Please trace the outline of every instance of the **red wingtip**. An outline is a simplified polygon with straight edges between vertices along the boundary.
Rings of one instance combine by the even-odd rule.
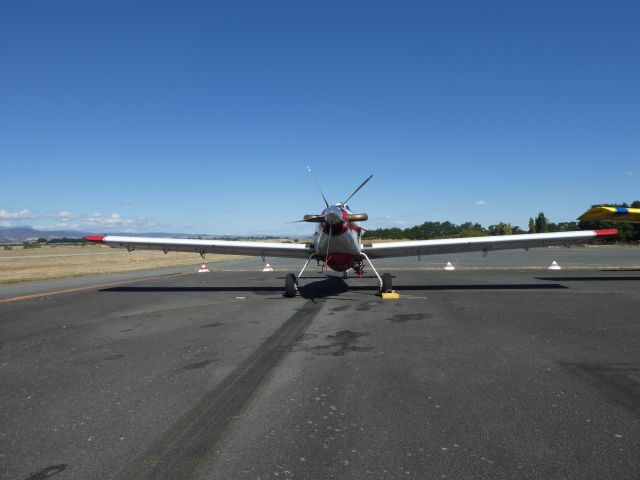
[[[611,237],[616,236],[618,232],[617,229],[604,229],[600,230],[596,230],[594,231],[597,237]]]
[[[90,242],[102,243],[104,240],[105,236],[93,235],[88,235],[90,236],[86,236],[85,239],[86,240]]]

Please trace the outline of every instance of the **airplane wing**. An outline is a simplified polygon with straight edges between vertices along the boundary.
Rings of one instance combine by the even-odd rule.
[[[370,259],[407,256],[416,256],[436,254],[479,251],[486,252],[496,250],[553,246],[564,246],[572,244],[584,244],[595,240],[612,237],[617,234],[617,229],[606,229],[604,230],[596,230],[550,233],[525,234],[444,239],[394,242],[365,244],[362,250]]]
[[[166,253],[171,251],[182,252],[193,252],[202,254],[209,253],[239,255],[249,255],[267,257],[286,257],[307,259],[314,251],[310,244],[296,244],[244,241],[210,240],[191,239],[146,237],[122,236],[114,236],[110,235],[102,236],[91,235],[84,238],[90,242],[103,244],[118,248],[126,248],[130,251],[137,250],[160,250]]]
[[[640,223],[640,209],[636,208],[606,207],[608,206],[598,206],[592,208],[584,213],[579,218],[579,220],[588,221],[598,221],[613,222]]]

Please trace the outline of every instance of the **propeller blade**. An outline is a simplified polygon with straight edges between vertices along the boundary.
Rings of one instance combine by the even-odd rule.
[[[323,215],[305,215],[302,221],[309,222],[321,222],[325,220],[325,216]]]
[[[348,221],[352,222],[357,221],[364,221],[368,220],[368,215],[365,213],[351,213],[349,214],[348,215]]]
[[[302,220],[287,222],[288,223],[314,222],[318,223],[326,220],[324,215],[319,215],[309,214],[304,216]]]
[[[343,205],[347,203],[366,183],[374,176],[372,175],[371,174],[368,178],[363,181],[360,185],[345,201],[341,202],[342,204]]]
[[[314,174],[309,166],[307,166],[307,169],[312,178],[320,193],[325,203],[325,207],[329,207],[329,204],[321,189],[317,180]]]

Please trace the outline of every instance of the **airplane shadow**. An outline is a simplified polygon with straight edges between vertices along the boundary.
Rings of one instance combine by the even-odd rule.
[[[318,274],[316,275],[302,275],[301,281],[313,279],[341,278],[339,279],[343,278],[335,275],[325,274]],[[377,279],[376,275],[366,275],[359,277],[354,275],[348,277],[347,280],[358,280]],[[277,276],[276,279],[284,281],[286,277],[284,276]],[[392,278],[396,278],[396,276],[392,274]]]
[[[283,286],[118,286],[98,290],[102,292],[132,292],[136,293],[155,292],[254,292],[259,294],[264,293],[283,293]],[[327,275],[316,281],[300,284],[299,293],[302,298],[309,299],[325,298],[342,294],[348,291],[359,291],[377,293],[377,282],[367,285],[350,285],[340,277]],[[567,289],[568,287],[555,283],[533,283],[529,284],[480,284],[416,285],[400,285],[396,288],[400,291],[444,291],[467,290],[536,290]]]
[[[539,280],[560,281],[640,281],[640,276],[601,276],[603,277],[595,276],[567,276],[565,277],[535,277]]]
[[[598,271],[603,272],[640,272],[640,269],[638,268],[631,268],[625,269],[615,268],[612,268],[608,269],[601,269]]]
[[[151,292],[233,292],[282,292],[284,287],[268,286],[210,286],[206,287],[198,286],[188,286],[180,287],[168,286],[164,287],[158,286],[151,286],[147,287],[139,286],[122,286],[100,289],[99,292],[134,292],[138,293]]]
[[[101,292],[129,292],[138,293],[161,292],[171,293],[174,292],[253,292],[259,294],[278,293],[283,294],[284,289],[283,286],[119,286],[98,290]],[[328,277],[321,280],[299,286],[299,290],[300,296],[306,299],[314,299],[327,297],[342,294],[350,289],[369,290],[375,293],[377,284],[369,287],[349,287],[347,283],[341,278],[335,277]]]
[[[454,284],[446,285],[402,285],[398,286],[398,290],[430,290],[434,291],[443,290],[538,290],[561,289],[567,289],[570,287],[555,283],[543,284],[533,283],[531,284],[484,284],[474,285],[466,284],[458,285]]]
[[[333,276],[327,276],[326,278],[299,286],[299,292],[300,296],[306,299],[316,299],[339,295],[355,288],[349,286],[341,277]],[[373,286],[363,289],[368,290],[375,294],[376,290],[376,285],[371,285]]]

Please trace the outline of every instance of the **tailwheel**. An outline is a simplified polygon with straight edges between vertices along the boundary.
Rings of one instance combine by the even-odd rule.
[[[285,276],[285,288],[284,297],[292,298],[296,296],[297,292],[296,278],[294,274],[290,273]]]
[[[392,275],[389,273],[384,273],[381,278],[382,278],[382,282],[381,293],[387,293],[392,291]]]

